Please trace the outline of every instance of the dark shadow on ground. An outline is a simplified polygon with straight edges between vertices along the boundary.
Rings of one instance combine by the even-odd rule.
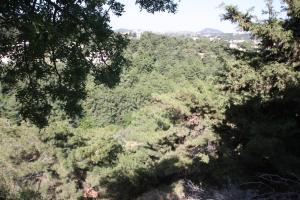
[[[250,99],[240,105],[231,104],[227,109],[225,113],[225,118],[223,122],[215,127],[215,131],[221,137],[219,150],[220,154],[220,159],[234,161],[234,164],[239,166],[244,171],[259,173],[294,174],[300,174],[300,87],[295,87],[284,91],[275,98],[266,102],[257,96]]]
[[[180,172],[184,170],[184,169],[177,166],[176,164],[179,161],[177,157],[174,157],[169,159],[164,160],[152,167],[147,167],[141,166],[140,168],[129,174],[126,174],[122,171],[117,171],[113,174],[111,179],[103,180],[109,190],[106,192],[112,196],[115,199],[125,200],[134,199],[144,193],[144,192],[153,190],[159,186],[165,185],[166,186],[176,180],[180,178]],[[176,194],[165,192],[167,193],[153,194],[148,196],[158,197],[165,200],[175,200],[180,199]]]
[[[239,105],[231,103],[228,107],[225,113],[225,119],[219,124],[215,126],[215,132],[219,135],[220,139],[218,150],[219,155],[217,159],[212,158],[208,165],[204,167],[207,171],[206,183],[210,184],[213,182],[222,186],[225,182],[243,183],[251,181],[256,183],[256,185],[245,185],[246,189],[255,189],[262,193],[269,193],[270,195],[285,194],[295,194],[287,199],[295,199],[300,198],[300,194],[296,192],[299,190],[300,165],[300,86],[286,90],[270,100],[264,100],[258,96],[252,98]],[[282,195],[281,199],[286,198]]]

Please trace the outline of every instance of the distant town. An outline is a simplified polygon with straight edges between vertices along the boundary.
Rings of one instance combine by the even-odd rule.
[[[166,32],[153,32],[153,33],[171,36],[181,36],[189,38],[191,38],[195,40],[203,38],[207,38],[211,41],[221,40],[221,39],[228,42],[230,48],[235,49],[243,50],[247,47],[245,46],[257,48],[260,41],[252,37],[249,33],[242,32],[238,33],[225,33],[217,29],[210,28],[206,28],[202,30],[195,32],[190,31]],[[138,29],[133,30],[129,29],[121,28],[114,31],[122,34],[127,35],[131,38],[139,39],[144,32],[152,32]]]

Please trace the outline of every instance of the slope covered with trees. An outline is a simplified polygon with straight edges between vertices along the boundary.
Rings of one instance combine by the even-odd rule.
[[[299,146],[300,142],[299,39],[299,1],[286,1],[287,19],[277,19],[270,0],[267,5],[268,20],[256,21],[250,13],[243,13],[233,6],[227,6],[223,19],[232,21],[261,41],[259,48],[250,48],[245,51],[238,51],[229,48],[229,44],[221,40],[212,42],[207,39],[194,40],[183,37],[174,37],[145,33],[138,39],[131,39],[121,55],[127,63],[119,72],[119,83],[113,87],[95,82],[92,74],[86,74],[86,79],[82,89],[86,92],[85,99],[82,103],[82,118],[70,118],[58,102],[52,104],[52,113],[47,120],[48,126],[42,129],[22,120],[22,102],[18,101],[18,93],[14,90],[1,94],[0,133],[0,199],[80,199],[84,198],[113,199],[289,199],[300,199],[300,157]],[[171,1],[159,1],[151,6],[149,1],[137,1],[150,12],[167,9],[174,12],[175,6]]]
[[[81,196],[86,185],[95,188],[104,196],[128,199],[132,198],[170,178],[171,180],[186,176],[197,168],[198,164],[193,166],[194,159],[204,163],[209,161],[209,152],[203,151],[209,143],[212,153],[215,153],[213,141],[217,138],[212,131],[212,123],[220,120],[225,101],[225,97],[218,93],[218,87],[213,85],[215,77],[224,67],[222,57],[228,56],[224,49],[229,45],[221,41],[211,45],[209,40],[202,40],[194,41],[190,39],[162,36],[149,33],[145,33],[140,40],[131,40],[125,55],[132,65],[122,71],[119,85],[114,88],[110,88],[103,85],[96,86],[91,80],[87,85],[87,100],[83,103],[84,117],[71,125],[68,119],[59,110],[49,119],[50,124],[47,128],[40,130],[20,121],[16,116],[14,108],[18,105],[13,99],[2,107],[2,146],[6,147],[1,159],[4,182],[9,184],[16,176],[20,189],[31,185],[33,190],[38,190],[44,198],[72,199]],[[10,148],[11,141],[15,141],[15,146]],[[11,154],[15,151],[16,158]],[[23,181],[24,177],[30,177]],[[21,132],[26,129],[26,133]]]

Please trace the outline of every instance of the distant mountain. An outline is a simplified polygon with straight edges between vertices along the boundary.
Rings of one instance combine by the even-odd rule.
[[[216,35],[223,34],[223,32],[217,29],[210,28],[206,28],[198,32],[197,33],[201,35]]]

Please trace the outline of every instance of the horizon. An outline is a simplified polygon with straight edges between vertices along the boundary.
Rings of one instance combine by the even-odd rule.
[[[154,33],[183,33],[185,32],[190,33],[198,33],[208,29],[210,29],[214,30],[219,31],[223,34],[247,34],[247,32],[223,32],[223,31],[216,28],[210,27],[206,27],[202,29],[197,31],[183,30],[175,31],[177,30],[173,31],[156,31],[148,30],[138,29],[122,28],[112,29],[115,31],[125,30],[132,31],[151,32]]]
[[[110,24],[113,30],[121,29],[138,30],[163,33],[168,32],[182,32],[186,31],[191,32],[198,32],[206,28],[216,29],[221,31],[224,33],[238,33],[239,31],[236,25],[226,21],[222,21],[220,16],[225,10],[219,7],[223,3],[226,5],[231,4],[236,5],[243,11],[254,7],[252,14],[261,18],[263,18],[262,11],[265,7],[265,0],[246,1],[232,0],[221,0],[197,2],[190,0],[185,0],[178,3],[178,8],[176,14],[159,12],[154,14],[148,13],[138,7],[133,0],[121,0],[119,1],[125,5],[125,11],[122,16],[118,17],[114,15],[111,16],[111,22]],[[274,7],[277,11],[281,10],[283,3],[279,0],[274,0]],[[198,19],[206,19],[201,21]]]

